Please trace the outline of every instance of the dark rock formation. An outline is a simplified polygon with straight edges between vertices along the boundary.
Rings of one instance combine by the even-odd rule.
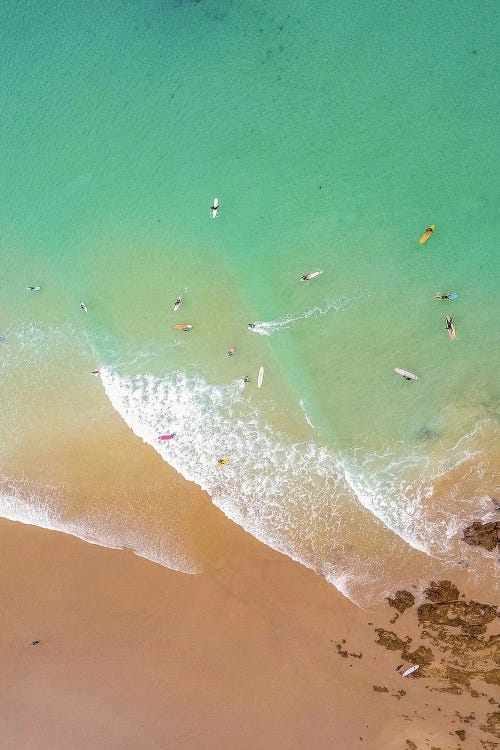
[[[411,638],[407,637],[404,641],[391,631],[387,631],[381,628],[376,628],[375,630],[378,635],[378,640],[375,642],[389,650],[405,650],[408,645],[411,641]]]
[[[473,601],[469,602],[453,601],[446,601],[434,604],[423,604],[417,609],[418,620],[427,627],[440,625],[450,627],[460,627],[463,633],[472,636],[482,635],[486,632],[487,625],[497,617],[497,611],[494,606]]]
[[[399,613],[403,613],[407,608],[411,607],[415,603],[415,599],[414,595],[410,592],[405,590],[400,590],[395,592],[394,598],[388,597],[387,596],[387,600],[390,606],[396,609]]]
[[[448,580],[444,580],[439,582],[431,581],[428,588],[424,592],[425,597],[430,601],[435,602],[447,602],[456,601],[459,599],[460,593],[457,587]]]
[[[483,524],[477,521],[463,530],[463,540],[468,544],[472,546],[481,546],[492,552],[497,546],[500,546],[500,522],[496,521]]]

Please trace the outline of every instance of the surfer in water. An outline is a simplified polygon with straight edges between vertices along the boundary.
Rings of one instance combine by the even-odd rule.
[[[456,298],[456,293],[448,293],[450,294],[445,294],[443,295],[439,294],[435,295],[434,299],[439,300],[451,300]]]
[[[233,356],[235,353],[235,347],[233,346],[231,346],[228,351],[228,356]]]
[[[254,323],[249,323],[248,326],[249,329],[254,329],[256,326],[256,324]]]
[[[453,330],[453,320],[451,316],[449,315],[447,315],[445,319],[446,326],[446,330],[451,331]]]
[[[178,295],[176,298],[174,305],[174,311],[176,311],[179,307],[182,301],[182,295]]]
[[[85,312],[87,313],[88,311],[86,304],[82,301],[80,304],[80,308]]]
[[[250,382],[250,378],[247,376],[245,376],[243,380],[244,383],[248,383]]]
[[[212,213],[212,218],[216,219],[220,205],[217,198],[215,198],[213,203],[210,209]]]
[[[40,291],[41,287],[38,285],[31,285],[27,287],[28,290],[32,292]]]

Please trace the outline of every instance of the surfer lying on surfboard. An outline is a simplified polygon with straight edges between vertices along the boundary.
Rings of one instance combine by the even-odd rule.
[[[456,299],[458,295],[457,294],[457,293],[452,292],[454,293],[444,294],[436,294],[434,297],[435,300],[452,300]]]
[[[420,237],[419,242],[419,244],[423,244],[430,238],[433,233],[435,229],[435,225],[433,224],[432,224],[425,230],[424,234]]]
[[[182,301],[182,295],[178,295],[176,298],[173,308],[174,311],[176,311],[179,307]]]
[[[302,276],[301,277],[301,281],[307,281],[312,279],[322,274],[322,271],[315,271]]]
[[[34,292],[40,291],[41,287],[38,285],[31,285],[27,287],[27,290]]]

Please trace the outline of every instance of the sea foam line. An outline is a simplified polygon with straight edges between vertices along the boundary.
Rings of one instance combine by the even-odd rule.
[[[89,543],[114,549],[129,549],[139,556],[179,572],[195,574],[200,572],[200,567],[185,554],[177,540],[163,530],[156,541],[146,537],[134,528],[134,518],[124,518],[120,512],[108,512],[101,518],[98,513],[84,514],[77,520],[67,520],[66,502],[64,490],[53,485],[45,485],[24,479],[11,480],[5,476],[0,476],[0,516],[8,520],[68,534]]]
[[[388,449],[381,468],[379,455],[363,466],[353,456],[335,455],[325,447],[312,443],[293,444],[266,424],[236,383],[226,386],[209,385],[203,378],[193,378],[178,370],[161,379],[150,376],[125,378],[105,369],[101,376],[107,397],[132,430],[187,479],[195,482],[211,495],[213,502],[230,518],[265,543],[323,574],[351,599],[360,603],[375,595],[380,574],[367,558],[359,531],[373,539],[382,533],[378,521],[411,546],[428,554],[440,556],[450,552],[451,524],[455,530],[456,514],[444,512],[428,514],[425,501],[433,492],[433,471],[424,471],[419,455],[393,456]],[[157,440],[166,431],[175,432],[175,439],[167,442]],[[216,465],[218,458],[229,457],[230,461],[219,470]],[[360,564],[367,574],[363,582],[359,575]]]

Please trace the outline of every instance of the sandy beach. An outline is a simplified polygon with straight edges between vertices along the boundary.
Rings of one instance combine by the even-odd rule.
[[[3,750],[158,748],[184,748],[204,750],[211,748],[352,748],[408,750],[495,747],[495,685],[478,679],[450,692],[451,680],[432,677],[432,666],[404,680],[396,668],[402,660],[398,651],[376,643],[381,631],[413,638],[412,649],[420,644],[414,605],[401,614],[382,601],[378,612],[367,613],[355,607],[321,577],[264,546],[229,521],[224,545],[203,574],[189,575],[175,572],[140,558],[127,550],[109,550],[60,533],[6,521],[0,523],[1,551],[0,597],[3,604],[1,617],[2,697],[0,705]],[[492,641],[486,650],[491,657]]]

